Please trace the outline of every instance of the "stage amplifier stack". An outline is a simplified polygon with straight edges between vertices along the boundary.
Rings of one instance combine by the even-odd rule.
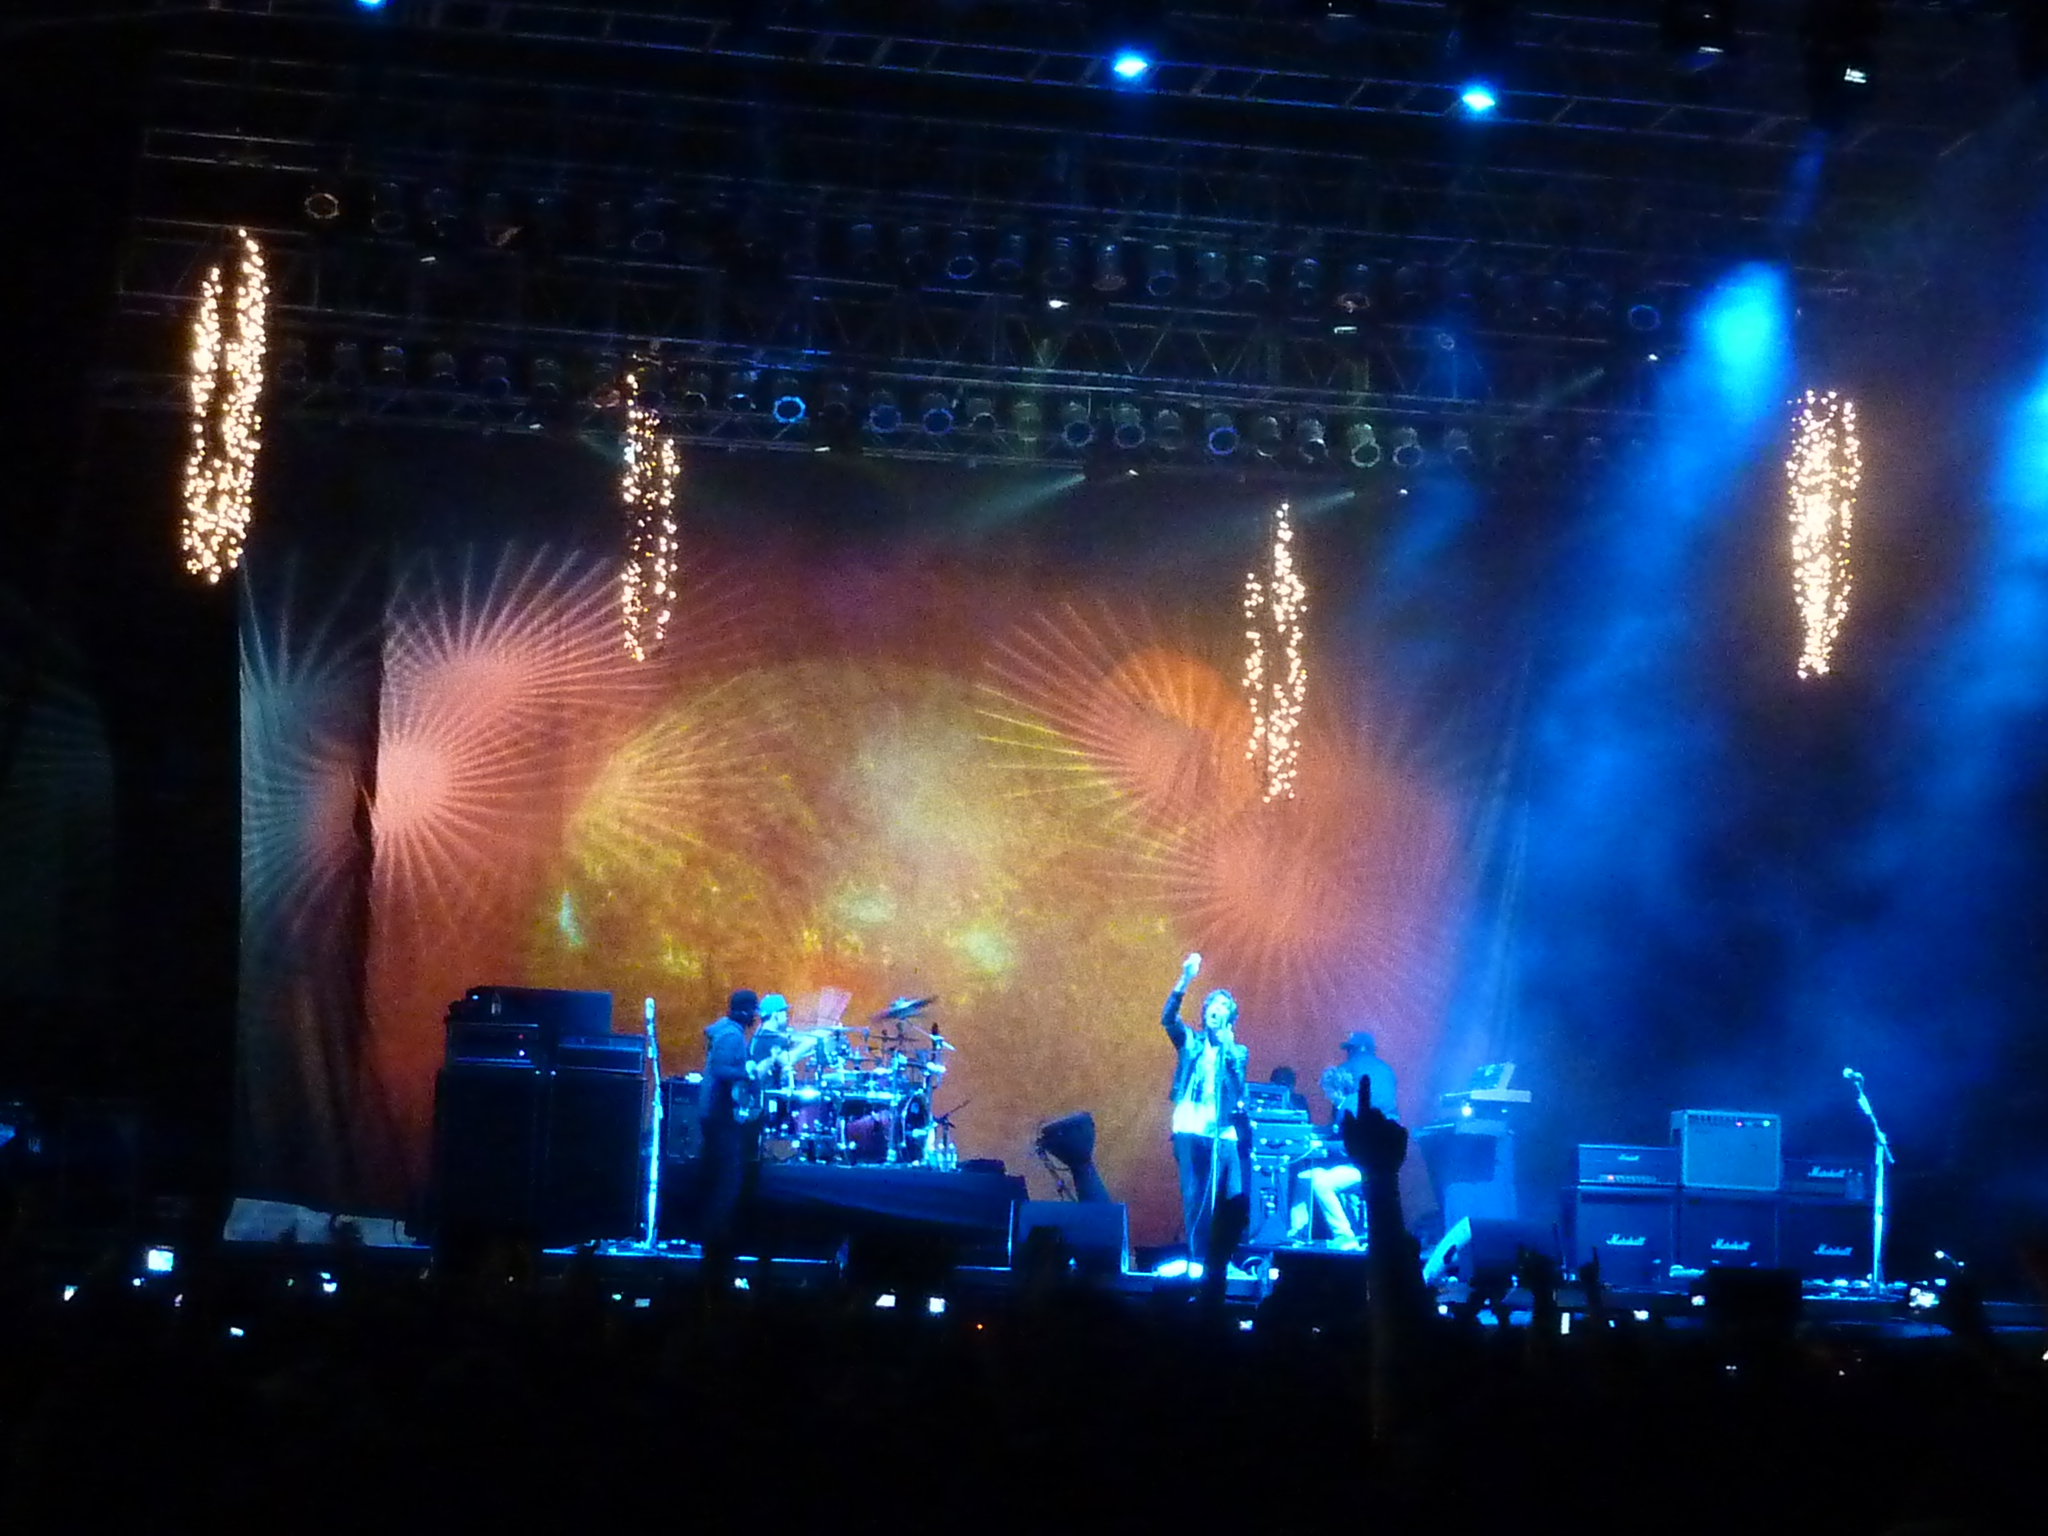
[[[438,1241],[454,1236],[506,1236],[560,1246],[641,1235],[646,1184],[644,1154],[650,1090],[646,1037],[612,1033],[610,993],[479,986],[448,1007],[444,1064],[436,1079],[434,1146],[428,1225]]]
[[[1868,1160],[1783,1157],[1781,1116],[1760,1112],[1684,1110],[1671,1115],[1672,1141],[1668,1147],[1584,1144],[1578,1148],[1577,1182],[1569,1203],[1575,1262],[1598,1258],[1604,1284],[1630,1289],[1685,1285],[1715,1267],[1788,1268],[1810,1281],[1850,1280],[1869,1275],[1872,1222],[1867,1190]]]

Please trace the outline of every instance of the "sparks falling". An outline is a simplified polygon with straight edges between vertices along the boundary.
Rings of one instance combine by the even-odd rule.
[[[246,230],[236,230],[238,250],[231,297],[223,263],[213,264],[203,282],[189,363],[191,441],[185,473],[181,541],[188,571],[215,585],[236,568],[242,554],[252,513],[255,473],[261,445],[260,400],[264,377],[268,300],[267,274],[261,250]]]
[[[1243,681],[1253,720],[1245,754],[1260,776],[1265,802],[1293,798],[1299,751],[1299,726],[1308,683],[1300,623],[1307,605],[1307,591],[1294,562],[1289,505],[1282,502],[1275,516],[1270,572],[1262,579],[1257,571],[1247,573],[1243,604],[1248,646]],[[1269,634],[1274,657],[1268,661]]]
[[[674,497],[680,458],[673,438],[661,434],[659,413],[641,402],[639,376],[634,373],[627,380],[628,417],[620,492],[626,519],[627,550],[621,581],[621,610],[625,648],[635,661],[643,661],[663,647],[676,593],[677,527],[674,516]]]
[[[1854,509],[1861,478],[1860,448],[1854,403],[1833,392],[1807,391],[1801,402],[1792,451],[1785,464],[1791,498],[1788,513],[1794,588],[1805,634],[1797,669],[1800,678],[1824,675],[1831,670],[1834,647],[1848,610],[1852,578],[1849,560]]]

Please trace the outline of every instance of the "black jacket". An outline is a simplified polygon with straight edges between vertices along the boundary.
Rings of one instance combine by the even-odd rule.
[[[1180,1018],[1180,1005],[1184,994],[1182,989],[1175,989],[1166,1000],[1161,1022],[1178,1055],[1168,1103],[1178,1104],[1187,1090],[1203,1047],[1203,1037],[1187,1027]],[[1219,1123],[1238,1125],[1241,1139],[1246,1136],[1249,1124],[1243,1063],[1233,1054],[1224,1056],[1219,1063],[1218,1082],[1218,1105]]]
[[[699,1110],[705,1122],[730,1124],[735,1120],[734,1084],[747,1079],[748,1041],[744,1027],[729,1017],[722,1017],[704,1028],[707,1048]]]

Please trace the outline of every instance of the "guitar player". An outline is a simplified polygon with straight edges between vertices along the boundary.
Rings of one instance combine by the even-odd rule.
[[[751,1060],[748,1032],[758,1022],[760,1001],[751,989],[741,988],[731,993],[726,1014],[705,1028],[706,1052],[701,1098],[700,1236],[707,1282],[722,1287],[731,1269],[733,1227],[749,1160],[748,1149],[758,1130],[750,1110],[756,1085],[780,1071],[780,1058],[771,1053]]]

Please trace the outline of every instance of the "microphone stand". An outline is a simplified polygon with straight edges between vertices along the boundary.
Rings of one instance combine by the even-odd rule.
[[[1854,1085],[1859,1107],[1871,1124],[1875,1140],[1875,1160],[1873,1197],[1873,1244],[1870,1283],[1874,1292],[1884,1288],[1883,1248],[1887,1207],[1887,1169],[1894,1161],[1888,1138],[1879,1121],[1866,1092],[1862,1075],[1852,1070],[1847,1073]]]
[[[647,1191],[645,1224],[643,1238],[644,1246],[651,1250],[656,1246],[660,1167],[664,1109],[654,999],[648,996],[643,1007],[647,1047],[647,1059],[652,1072],[653,1100],[647,1159]]]

